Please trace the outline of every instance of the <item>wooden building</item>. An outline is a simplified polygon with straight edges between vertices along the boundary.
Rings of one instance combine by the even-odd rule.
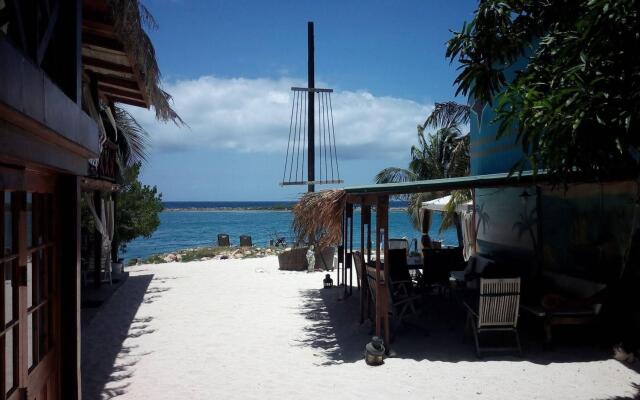
[[[169,96],[158,87],[159,72],[154,60],[151,43],[140,25],[140,11],[136,1],[106,0],[0,0],[0,244],[0,266],[4,279],[0,295],[0,309],[4,325],[0,332],[0,399],[48,399],[80,399],[80,198],[82,190],[111,190],[114,182],[108,164],[114,162],[99,112],[117,102],[148,108],[154,106],[157,116],[164,120],[176,118],[168,103]],[[100,160],[91,164],[103,173],[88,178],[88,160]]]

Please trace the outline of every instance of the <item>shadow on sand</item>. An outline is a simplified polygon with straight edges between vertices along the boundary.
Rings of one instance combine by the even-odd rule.
[[[535,321],[523,321],[519,328],[523,351],[523,357],[511,355],[488,355],[480,359],[476,357],[475,348],[472,337],[465,337],[464,330],[466,315],[462,305],[453,300],[438,296],[430,296],[421,307],[422,312],[411,321],[398,327],[391,345],[391,356],[405,359],[453,362],[478,362],[493,360],[526,361],[541,364],[603,360],[611,358],[611,350],[593,345],[593,341],[582,330],[578,336],[572,331],[571,339],[559,333],[556,346],[550,350],[545,350],[542,344],[542,327]],[[367,318],[363,324],[359,324],[359,291],[354,288],[352,296],[342,300],[343,288],[329,290],[321,289],[305,290],[301,292],[303,301],[299,312],[312,323],[305,327],[305,336],[298,342],[303,346],[309,346],[323,355],[321,365],[328,365],[354,362],[363,359],[364,347],[373,333],[372,324]]]
[[[135,364],[143,354],[136,350],[137,345],[124,345],[125,340],[129,338],[137,338],[154,332],[152,325],[153,317],[145,317],[135,318],[141,304],[155,301],[165,291],[160,288],[149,288],[154,275],[150,274],[129,277],[120,290],[104,304],[87,328],[82,331],[82,382],[83,400],[94,400],[107,399],[125,394],[129,385],[126,381],[133,376]]]

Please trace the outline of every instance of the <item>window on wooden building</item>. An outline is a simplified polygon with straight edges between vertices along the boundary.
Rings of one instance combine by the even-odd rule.
[[[2,374],[0,374],[0,387],[4,398],[6,394],[11,392],[17,387],[17,380],[18,334],[18,288],[16,276],[19,252],[18,245],[18,210],[16,206],[16,196],[9,192],[0,192],[0,207],[2,211],[0,217],[0,242],[2,246],[0,250],[0,266],[4,277],[3,284],[0,289],[0,313],[2,313],[3,328],[0,334],[0,364],[2,368]]]
[[[27,264],[27,298],[28,368],[33,368],[44,358],[51,346],[52,314],[52,307],[50,303],[51,293],[51,271],[53,263],[53,252],[54,246],[51,221],[52,209],[52,198],[51,194],[27,193],[27,245],[28,249]]]

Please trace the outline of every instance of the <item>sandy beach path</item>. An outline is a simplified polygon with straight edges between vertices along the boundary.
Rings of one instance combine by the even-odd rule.
[[[369,337],[369,326],[358,324],[357,295],[345,301],[339,301],[340,289],[321,290],[323,273],[278,272],[276,256],[262,259],[228,260],[136,266],[130,270],[130,277],[96,315],[83,333],[83,399],[90,400],[115,398],[124,400],[203,399],[393,399],[630,399],[638,393],[640,376],[636,371],[605,357],[596,358],[581,354],[554,352],[550,355],[525,355],[524,359],[506,356],[480,361],[475,358],[473,346],[460,340],[458,331],[445,335],[427,334],[416,329],[403,333],[394,345],[396,357],[387,359],[383,367],[367,367],[362,358],[363,348]]]

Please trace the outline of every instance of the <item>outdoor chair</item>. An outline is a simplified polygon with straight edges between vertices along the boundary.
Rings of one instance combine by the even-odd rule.
[[[418,314],[416,304],[421,297],[416,290],[407,266],[406,249],[402,248],[400,249],[392,249],[388,250],[388,260],[385,264],[385,268],[389,267],[389,275],[390,281],[389,288],[392,305],[391,309],[397,323],[399,324],[404,321],[407,316]]]
[[[392,337],[399,326],[410,316],[418,313],[416,303],[421,297],[412,293],[411,288],[411,281],[395,281],[390,277],[391,282],[387,285],[389,302],[389,313],[394,323]],[[356,274],[360,273],[360,280],[366,279],[371,301],[369,309],[375,309],[377,295],[376,272],[375,267],[366,265],[360,252],[354,252],[354,261],[356,268]],[[390,251],[389,262],[384,265],[390,265],[393,258]]]
[[[441,292],[449,292],[450,284],[450,275],[451,271],[463,269],[464,261],[461,248],[446,248],[442,249],[423,249],[423,261],[424,265],[422,279],[422,285],[432,288],[436,288]]]
[[[392,285],[397,290],[404,290],[407,295],[414,293],[416,289],[417,282],[414,281],[409,271],[407,263],[407,250],[404,248],[388,249],[388,256],[389,274]]]
[[[370,298],[375,299],[375,296],[370,285],[369,284],[367,272],[364,267],[363,255],[358,251],[353,252],[353,261],[356,272],[357,282],[360,289],[361,313],[360,323],[364,322],[364,316],[366,313],[367,318],[371,318],[370,313],[371,306],[370,302]],[[367,288],[365,291],[365,284]],[[363,280],[367,278],[367,281]]]
[[[229,235],[227,234],[218,234],[217,239],[218,243],[218,247],[229,247],[230,245]]]
[[[241,235],[240,238],[240,247],[252,247],[252,241],[251,236],[247,235]]]
[[[480,291],[477,306],[475,301],[464,301],[467,312],[467,327],[471,326],[473,333],[478,357],[482,357],[482,353],[488,351],[511,351],[516,350],[521,356],[521,349],[517,326],[520,296],[520,278],[498,279],[490,279],[480,278]],[[515,346],[501,346],[487,347],[481,346],[479,335],[490,332],[512,332],[515,340]]]

